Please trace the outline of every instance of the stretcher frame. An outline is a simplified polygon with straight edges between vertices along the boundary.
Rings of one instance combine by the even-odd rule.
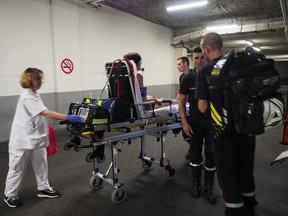
[[[118,204],[123,202],[126,197],[126,192],[124,187],[124,183],[119,180],[119,170],[118,156],[124,143],[131,144],[132,140],[139,138],[140,140],[140,150],[139,157],[142,161],[142,167],[145,171],[149,171],[154,163],[165,169],[168,179],[174,179],[176,175],[176,169],[172,166],[170,161],[166,156],[165,136],[171,129],[175,136],[181,131],[182,126],[179,117],[179,113],[177,114],[169,112],[167,116],[155,116],[153,109],[150,113],[152,116],[146,118],[141,115],[138,108],[148,104],[154,106],[156,102],[136,102],[134,91],[136,81],[134,71],[133,62],[128,60],[116,60],[128,68],[127,69],[129,82],[132,89],[132,94],[134,102],[137,119],[134,118],[135,113],[131,112],[131,119],[128,121],[106,125],[94,125],[93,129],[89,129],[85,128],[81,130],[77,129],[77,125],[70,123],[67,124],[67,129],[69,132],[72,139],[64,145],[64,150],[68,151],[73,147],[75,151],[79,151],[83,148],[92,148],[92,153],[87,153],[86,160],[88,162],[93,162],[93,167],[92,176],[90,180],[90,185],[93,189],[97,189],[101,187],[104,181],[113,186],[114,190],[111,195],[112,202]],[[106,145],[110,146],[111,156],[111,161],[106,172],[101,173],[100,165],[106,157],[99,159],[94,153],[100,145]],[[146,149],[145,136],[147,135],[156,137],[158,144],[155,149],[155,151],[150,158],[147,154]],[[108,80],[111,76],[111,73],[114,63],[106,65]],[[95,139],[96,132],[105,130],[102,140]],[[75,139],[79,140],[84,139],[88,140],[88,144],[85,145],[80,142],[74,142]],[[109,91],[110,97],[115,97],[111,91]],[[117,97],[122,97],[118,93]]]
[[[282,145],[288,145],[288,87],[286,90],[286,94],[285,101],[286,99],[285,107],[285,111],[283,123],[283,128],[282,141],[278,142]],[[275,164],[276,163],[283,163],[288,157],[288,150],[286,150],[282,152],[270,163],[271,166]]]

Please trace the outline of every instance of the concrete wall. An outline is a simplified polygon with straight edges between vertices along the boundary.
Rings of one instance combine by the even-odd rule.
[[[0,84],[1,88],[0,95],[0,122],[1,126],[0,133],[0,142],[8,140],[18,96],[22,90],[19,84],[19,78],[22,71],[28,67],[36,67],[44,70],[44,82],[40,92],[45,104],[52,110],[66,113],[70,102],[79,101],[84,97],[98,97],[106,81],[104,63],[123,57],[125,53],[133,51],[139,52],[142,56],[145,69],[145,85],[149,88],[149,93],[161,97],[174,97],[179,74],[175,67],[175,50],[170,45],[170,39],[173,33],[170,29],[148,22],[134,16],[104,6],[98,11],[84,4],[79,0],[0,0],[0,26],[2,30],[0,36]],[[68,74],[62,71],[71,72],[66,68],[61,68],[66,65],[61,62],[65,59],[69,59],[73,62],[74,68],[72,72]],[[58,125],[58,122],[50,121],[51,125]]]

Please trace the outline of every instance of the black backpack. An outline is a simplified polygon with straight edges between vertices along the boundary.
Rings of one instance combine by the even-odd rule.
[[[214,132],[214,138],[224,131],[235,131],[241,134],[254,135],[258,135],[283,124],[284,116],[284,98],[282,94],[276,91],[280,88],[280,78],[279,73],[274,66],[274,60],[270,59],[266,59],[264,55],[254,53],[254,49],[248,46],[244,52],[237,52],[233,50],[228,53],[216,63],[211,73],[207,78],[210,92],[210,105],[212,121]]]

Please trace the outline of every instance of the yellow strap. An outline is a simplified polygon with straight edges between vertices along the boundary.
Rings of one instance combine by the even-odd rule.
[[[210,101],[211,115],[212,118],[216,124],[222,127],[223,126],[222,122],[222,118],[218,113],[212,103]]]
[[[92,124],[92,125],[103,124],[107,124],[108,122],[108,118],[103,118],[105,119],[93,119]]]
[[[96,133],[93,131],[89,131],[81,133],[81,135],[92,135]]]
[[[211,75],[218,76],[220,75],[220,71],[221,70],[217,69],[214,68],[211,73]]]
[[[217,125],[222,127],[224,125],[222,123],[218,121],[219,120],[215,117],[214,113],[211,112],[211,116],[214,121]]]
[[[100,108],[102,105],[102,100],[98,100],[97,104]]]

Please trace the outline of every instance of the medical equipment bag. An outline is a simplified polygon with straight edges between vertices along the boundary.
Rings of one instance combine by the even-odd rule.
[[[233,50],[228,53],[219,60],[214,67],[211,73],[207,78],[210,92],[210,108],[214,132],[214,138],[226,130],[233,130],[241,134],[258,135],[283,124],[284,106],[284,98],[282,94],[276,91],[280,88],[280,77],[278,72],[274,65],[274,60],[270,59],[266,59],[264,55],[255,53],[251,47],[247,47],[244,52],[237,52]]]
[[[88,127],[92,127],[95,125],[100,125],[107,124],[116,123],[129,120],[130,116],[130,104],[123,100],[115,98],[103,99],[96,99],[84,98],[81,103],[70,103],[69,110],[68,114],[73,114],[81,116],[85,119],[85,123]]]

